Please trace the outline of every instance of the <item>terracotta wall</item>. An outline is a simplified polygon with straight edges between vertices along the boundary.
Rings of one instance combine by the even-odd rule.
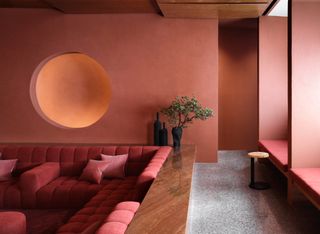
[[[194,143],[198,145],[198,151],[197,160],[201,162],[215,162],[217,158],[218,116],[218,20],[166,19],[160,16],[151,14],[139,15],[65,15],[55,11],[45,10],[0,9],[0,52],[1,56],[0,65],[0,107],[1,111],[0,120],[0,142],[65,142],[106,143],[152,143],[152,130],[151,125],[157,111],[168,104],[177,95],[195,95],[205,105],[215,109],[215,117],[205,122],[195,123],[190,129],[186,129],[183,136],[183,143]],[[98,122],[90,127],[81,129],[64,129],[53,126],[42,119],[33,108],[29,95],[29,84],[33,71],[42,60],[53,54],[67,51],[78,51],[87,54],[95,59],[105,68],[111,79],[113,94],[108,113]]]
[[[320,1],[302,1],[292,0],[292,75],[291,79],[292,85],[292,95],[291,100],[292,112],[291,116],[292,132],[291,136],[292,154],[292,167],[320,167],[320,78],[320,29],[319,25],[320,17],[319,13],[320,9]]]
[[[287,22],[287,18],[283,17],[268,17],[260,17],[259,22],[259,139],[287,139],[288,127],[288,55]]]
[[[257,20],[245,20],[233,22],[224,22],[220,23],[219,32],[219,150],[252,150],[256,149],[258,137],[257,96],[257,53],[258,43],[257,39],[258,33]]]

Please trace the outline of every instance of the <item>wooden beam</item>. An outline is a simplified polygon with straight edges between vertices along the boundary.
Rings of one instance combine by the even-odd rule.
[[[229,18],[227,19],[234,18],[255,18],[261,16],[267,6],[264,4],[176,4],[160,3],[159,6],[162,12],[165,17],[176,18],[217,18],[224,19]]]
[[[153,0],[47,0],[45,1],[55,8],[60,10],[66,13],[159,13],[160,11],[156,4]]]
[[[50,8],[50,6],[45,2],[41,0],[0,0],[0,8]]]
[[[267,3],[270,1],[268,0],[158,0],[156,1],[160,4],[161,3],[182,4],[188,4],[186,3],[193,4],[209,4],[207,3],[214,4],[248,4],[263,3]]]

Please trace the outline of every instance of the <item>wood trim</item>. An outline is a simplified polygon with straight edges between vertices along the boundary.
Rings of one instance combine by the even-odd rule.
[[[320,210],[320,204],[313,199],[299,184],[295,182],[293,178],[292,179],[292,188],[291,188],[292,190],[294,186],[295,187],[310,201],[314,206]],[[293,204],[293,200],[292,200],[290,201],[288,202],[292,202],[288,204]],[[291,190],[290,192],[292,192]]]
[[[159,3],[178,4],[258,4],[263,3],[261,4],[266,4],[270,1],[268,0],[155,0]]]
[[[293,180],[291,176],[288,176],[287,185],[287,200],[290,206],[291,205],[293,204],[293,189],[294,191],[293,184]]]

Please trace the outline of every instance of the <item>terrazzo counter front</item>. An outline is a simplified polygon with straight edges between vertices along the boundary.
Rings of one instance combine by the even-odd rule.
[[[196,154],[196,147],[193,145],[183,145],[178,152],[173,150],[161,169],[158,175],[151,186],[139,209],[128,228],[126,232],[128,234],[135,234],[150,233],[154,234],[159,233],[185,233],[186,231],[188,209],[191,186],[193,166]]]

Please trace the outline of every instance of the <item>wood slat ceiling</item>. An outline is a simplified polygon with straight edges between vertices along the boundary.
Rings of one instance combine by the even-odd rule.
[[[185,18],[220,18],[224,19],[241,18],[255,18],[261,16],[271,3],[271,2],[277,0],[0,0],[0,7],[33,8],[51,8],[59,10],[65,13],[137,13],[161,13],[164,17]]]
[[[171,17],[178,18],[182,17],[191,18],[218,18],[222,19],[243,18],[255,18],[261,16],[266,9],[272,1],[270,0],[157,0],[159,6],[162,12],[165,17]]]
[[[155,1],[151,0],[46,0],[50,5],[66,13],[156,13],[160,12],[160,11]]]

